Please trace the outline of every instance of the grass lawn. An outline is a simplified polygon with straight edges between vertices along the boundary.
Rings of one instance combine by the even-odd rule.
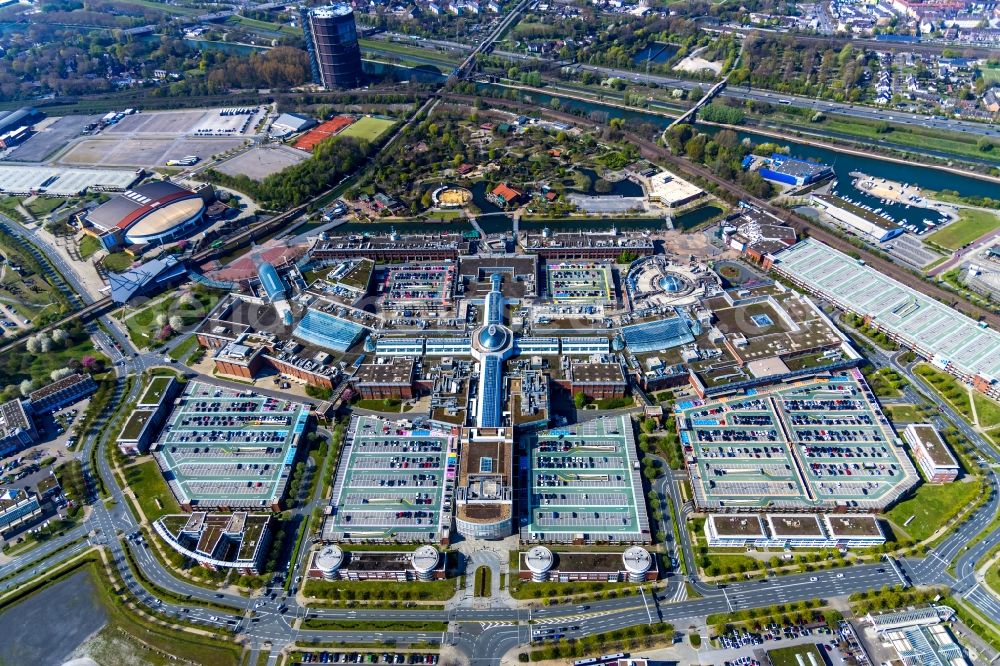
[[[343,130],[336,136],[341,137],[352,137],[357,139],[371,142],[377,139],[390,129],[395,123],[395,121],[386,119],[370,117],[362,117],[354,123]]]
[[[24,217],[22,213],[17,210],[17,206],[20,200],[15,197],[9,196],[0,197],[0,213],[15,221],[24,221]]]
[[[925,363],[921,363],[914,366],[915,372],[926,380],[934,390],[966,418],[971,423],[972,415],[968,392],[965,387],[949,374],[940,371]]]
[[[1000,566],[991,566],[986,569],[985,576],[985,581],[988,587],[994,591],[994,593],[1000,595]]]
[[[366,409],[375,411],[392,412],[399,412],[401,408],[401,401],[397,399],[361,399],[356,402],[355,406],[362,409]]]
[[[985,396],[977,392],[973,392],[973,399],[980,426],[986,428],[990,428],[1000,424],[1000,404]]]
[[[397,54],[402,58],[409,56],[418,59],[417,62],[435,61],[445,65],[453,65],[461,61],[463,56],[459,54],[453,54],[390,41],[380,40],[358,39],[359,44],[362,50],[386,53]]]
[[[168,355],[172,358],[183,363],[199,344],[196,336],[192,335],[186,339],[168,352]]]
[[[171,296],[158,299],[144,309],[125,315],[124,323],[132,340],[138,345],[145,346],[149,345],[155,340],[160,328],[156,322],[159,315],[164,315],[168,317],[179,316],[183,321],[184,326],[189,326],[201,320],[214,306],[217,301],[217,297],[206,292],[197,292],[198,299],[194,304],[186,306],[181,304],[179,298]]]
[[[417,631],[438,632],[447,631],[449,623],[442,621],[412,621],[402,620],[382,621],[360,620],[336,620],[317,618],[305,619],[302,625],[303,628],[320,630],[369,630],[392,631]]]
[[[826,663],[815,644],[805,644],[796,646],[768,650],[767,654],[773,666],[800,666],[803,664],[808,665],[812,663],[819,665]],[[814,661],[810,662],[810,654]]]
[[[110,254],[104,259],[103,264],[106,269],[112,272],[122,272],[128,270],[136,260],[130,255],[124,252],[116,252]]]
[[[924,484],[919,487],[913,497],[897,505],[886,514],[887,518],[917,540],[922,540],[928,537],[944,523],[976,498],[980,491],[980,484],[973,480],[940,485]],[[912,516],[913,520],[908,525],[904,525]]]
[[[163,515],[181,512],[179,505],[167,486],[155,461],[151,460],[146,462],[128,466],[124,471],[129,488],[133,491],[146,518],[151,521]]]
[[[318,600],[347,601],[393,601],[397,600],[444,601],[451,599],[455,594],[455,578],[441,580],[402,582],[392,581],[391,584],[384,581],[348,581],[340,580],[330,581],[309,579],[306,583],[302,593],[307,597]]]
[[[88,235],[84,235],[79,244],[79,251],[81,258],[86,259],[102,249],[102,244],[97,238]]]
[[[927,237],[927,241],[938,244],[943,247],[955,250],[1000,227],[1000,218],[994,213],[980,210],[960,209],[960,220],[953,223]]]
[[[47,215],[65,203],[66,199],[57,197],[37,197],[29,204],[25,206],[33,216],[37,218],[41,218]]]
[[[893,423],[916,423],[921,421],[922,417],[917,411],[914,405],[906,404],[900,404],[898,405],[886,405],[885,408],[890,418]]]
[[[1000,67],[992,67],[990,68],[982,68],[981,73],[988,87],[993,84],[1000,83]]]

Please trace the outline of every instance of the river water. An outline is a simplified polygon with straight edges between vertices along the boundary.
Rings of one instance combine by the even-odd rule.
[[[937,219],[929,210],[913,207],[906,209],[903,205],[885,204],[852,186],[850,172],[860,172],[879,178],[884,178],[933,190],[953,190],[963,195],[996,197],[1000,187],[992,181],[910,163],[900,163],[887,160],[875,155],[867,156],[850,154],[833,149],[813,146],[790,139],[774,139],[750,130],[738,131],[739,139],[748,138],[755,143],[773,142],[789,146],[792,156],[832,165],[838,181],[837,190],[838,194],[889,212],[895,218],[920,227],[924,218]],[[623,109],[594,102],[559,97],[563,109],[576,109],[588,114],[595,112],[605,114],[609,118],[622,118],[627,122],[644,123],[665,127],[671,122],[670,118],[633,109]],[[544,93],[522,92],[522,98],[548,108],[554,96]],[[483,91],[506,90],[490,84],[479,84]],[[717,130],[713,127],[699,127],[702,131],[713,133]]]

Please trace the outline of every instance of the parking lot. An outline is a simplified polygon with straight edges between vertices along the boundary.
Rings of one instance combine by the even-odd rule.
[[[451,503],[457,460],[457,441],[445,432],[410,428],[401,422],[392,422],[368,416],[355,416],[352,420],[335,482],[333,513],[324,528],[331,539],[395,538],[401,540],[433,540],[451,521],[445,518],[446,509]]]
[[[639,473],[632,465],[637,459],[632,425],[628,415],[590,421],[574,426],[555,429],[527,436],[523,443],[530,456],[529,481],[530,485],[528,522],[521,535],[533,541],[566,541],[583,532],[591,539],[629,542],[649,540],[649,528]]]
[[[264,111],[256,106],[237,109],[222,109],[142,112],[124,116],[117,123],[102,131],[102,135],[202,135],[235,136],[244,134],[252,130]]]
[[[65,146],[72,140],[80,136],[85,126],[95,122],[100,119],[101,115],[76,115],[59,118],[31,136],[22,144],[14,148],[5,159],[12,161],[31,162],[41,162]]]
[[[281,499],[288,481],[299,441],[308,419],[308,410],[304,404],[254,394],[249,391],[237,391],[192,381],[175,406],[162,434],[153,448],[155,457],[168,484],[180,503],[203,507],[232,507],[269,509]]]
[[[554,263],[546,266],[547,284],[547,293],[556,304],[604,304],[613,300],[613,279],[610,266],[591,263]]]
[[[163,167],[168,160],[194,155],[204,161],[217,154],[225,152],[246,144],[246,137],[224,137],[130,138],[124,135],[120,138],[108,135],[97,138],[90,138],[80,141],[58,159],[60,163],[77,166],[90,165],[143,167]]]
[[[231,176],[244,175],[256,181],[260,181],[273,174],[300,163],[308,158],[307,154],[289,147],[281,145],[255,146],[242,153],[215,166],[216,170]]]
[[[782,387],[773,391],[703,403],[699,401],[679,403],[676,408],[681,437],[698,506],[715,509],[724,507],[783,508],[854,506],[877,509],[886,507],[917,480],[915,469],[895,439],[886,420],[859,373],[849,374]]]
[[[403,309],[437,309],[449,306],[454,303],[456,268],[454,264],[435,264],[433,265],[406,265],[388,268],[381,290],[384,294],[384,304],[386,308]]]

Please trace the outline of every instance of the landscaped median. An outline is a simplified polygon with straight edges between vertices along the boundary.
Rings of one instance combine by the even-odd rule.
[[[673,643],[675,631],[673,625],[665,622],[655,624],[645,624],[587,636],[571,641],[564,639],[549,645],[521,653],[517,656],[520,662],[538,661],[573,658],[594,654],[624,652],[643,648],[648,649],[659,643]]]
[[[415,621],[401,620],[383,621],[330,619],[311,617],[307,617],[301,624],[301,629],[339,631],[363,631],[438,632],[448,631],[448,622],[442,621]]]

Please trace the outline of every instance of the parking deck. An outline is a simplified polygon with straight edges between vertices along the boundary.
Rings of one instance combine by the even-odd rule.
[[[819,509],[832,510],[837,508],[883,510],[917,482],[915,469],[896,439],[860,373],[853,371],[847,374],[780,387],[771,392],[750,394],[706,403],[699,401],[678,404],[678,426],[694,489],[696,506],[712,510]]]
[[[631,421],[627,414],[618,417],[597,419],[573,426],[554,429],[526,436],[525,442],[530,458],[529,471],[529,522],[522,530],[522,539],[528,541],[586,541],[649,542],[650,534],[639,470],[634,467],[637,457]]]
[[[383,286],[385,308],[415,310],[434,310],[451,307],[454,303],[456,268],[455,264],[443,264],[409,265],[388,268]]]
[[[546,266],[547,294],[555,303],[566,304],[605,304],[614,300],[614,283],[609,266],[595,263],[554,263]]]
[[[457,457],[457,444],[454,437],[441,431],[411,429],[402,422],[393,422],[369,416],[354,416],[347,434],[333,493],[334,509],[324,525],[323,538],[328,541],[372,540],[435,541],[450,523],[450,499],[455,481]]]
[[[237,391],[192,381],[176,404],[164,430],[154,448],[154,456],[169,486],[181,505],[190,508],[276,508],[285,491],[296,454],[297,444],[305,428],[309,412],[304,404],[254,394],[250,391]]]

